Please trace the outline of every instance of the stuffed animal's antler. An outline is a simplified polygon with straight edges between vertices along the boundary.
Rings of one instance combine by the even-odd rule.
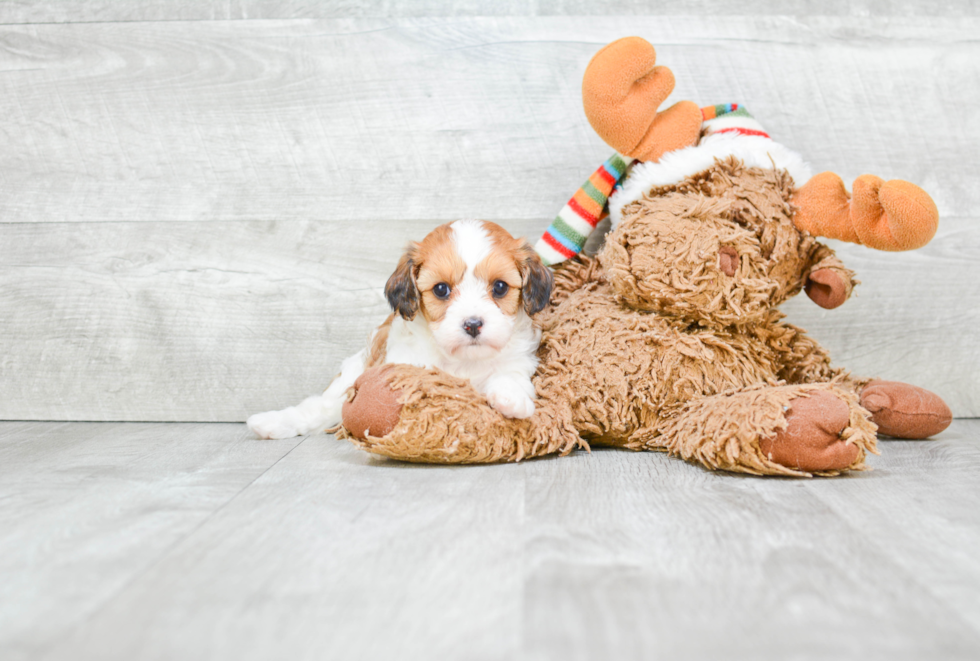
[[[589,121],[600,137],[621,154],[644,161],[655,161],[666,152],[695,144],[699,137],[702,121],[700,108],[692,101],[682,101],[659,113],[658,108],[673,90],[675,81],[672,72],[665,66],[656,66],[656,51],[650,43],[639,37],[627,37],[608,44],[593,57],[584,74],[582,87],[584,108]]]
[[[885,181],[875,175],[863,175],[854,180],[853,196],[849,196],[840,177],[831,172],[825,172],[811,178],[797,193],[792,202],[799,207],[794,217],[794,224],[813,235],[842,240],[886,251],[899,251],[915,249],[926,245],[935,234],[938,224],[938,210],[930,196],[918,186],[901,180]]]

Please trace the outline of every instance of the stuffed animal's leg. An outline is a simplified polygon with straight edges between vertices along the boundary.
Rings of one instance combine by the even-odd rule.
[[[346,392],[364,371],[365,350],[343,360],[341,372],[322,394],[309,397],[299,404],[282,410],[265,412],[251,415],[246,422],[248,426],[258,437],[266,439],[279,439],[302,435],[338,425],[341,421],[341,408],[346,399]]]
[[[952,414],[948,406],[938,395],[917,386],[899,382],[853,377],[840,369],[832,368],[828,352],[801,329],[790,324],[779,323],[767,337],[777,364],[777,377],[791,384],[832,382],[837,386],[854,392],[859,395],[861,406],[868,410],[881,435],[905,439],[924,439],[942,432],[952,422]]]
[[[658,443],[673,453],[711,469],[760,474],[789,475],[834,475],[845,471],[863,469],[866,452],[876,453],[876,429],[867,411],[860,406],[854,393],[833,384],[807,384],[788,386],[763,386],[725,395],[717,395],[690,403],[664,425]]]
[[[790,384],[819,383],[831,381],[840,371],[831,367],[830,356],[826,349],[807,334],[805,330],[794,325],[782,322],[773,326],[771,332],[764,338],[771,348],[778,378]]]
[[[488,463],[510,461],[556,453],[566,454],[577,447],[587,447],[571,424],[571,414],[566,405],[538,398],[534,414],[525,419],[506,418],[488,404],[486,397],[475,390],[467,380],[451,376],[442,371],[403,365],[387,365],[367,370],[354,384],[350,400],[343,406],[343,426],[337,437],[347,438],[366,451],[400,460],[427,463]]]

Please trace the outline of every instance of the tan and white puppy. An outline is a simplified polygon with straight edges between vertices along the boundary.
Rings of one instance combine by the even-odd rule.
[[[543,309],[551,296],[552,276],[530,245],[492,222],[477,220],[460,220],[437,227],[420,243],[411,243],[385,286],[385,295],[394,312],[374,333],[368,347],[342,362],[341,372],[322,395],[314,396],[291,408],[252,415],[246,423],[261,438],[285,438],[339,425],[347,391],[366,368],[387,363],[403,363],[424,367],[436,367],[466,380],[486,396],[490,404],[508,418],[528,418],[534,411],[534,388],[530,380],[537,366],[537,351],[541,333],[532,323],[531,316]]]

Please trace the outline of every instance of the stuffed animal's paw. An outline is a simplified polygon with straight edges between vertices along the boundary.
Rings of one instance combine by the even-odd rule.
[[[951,410],[938,395],[919,387],[899,382],[873,380],[864,387],[860,395],[861,405],[872,413],[872,419],[878,426],[880,434],[896,438],[911,439],[925,439],[941,432],[949,426],[952,420]]]
[[[350,400],[343,404],[342,413],[344,426],[354,438],[365,440],[369,434],[380,438],[390,433],[398,423],[403,406],[398,400],[398,393],[392,389],[387,380],[390,365],[369,369],[359,376],[353,387],[353,395]]]
[[[799,397],[792,400],[786,416],[787,426],[772,437],[761,441],[760,447],[770,460],[794,470],[813,472],[841,471],[854,464],[859,457],[861,449],[853,443],[849,443],[841,436],[850,423],[850,409],[848,403],[829,392],[816,391],[805,397]]]

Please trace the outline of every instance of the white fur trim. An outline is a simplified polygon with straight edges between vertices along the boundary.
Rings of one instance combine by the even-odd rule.
[[[624,206],[641,198],[647,192],[653,188],[679,183],[688,177],[711,168],[717,159],[735,156],[748,167],[772,168],[785,169],[793,177],[795,187],[800,187],[812,177],[810,168],[800,155],[777,142],[761,136],[748,136],[732,133],[707,135],[698,145],[667,153],[657,162],[636,163],[622,188],[611,196],[609,203],[610,218],[614,228],[621,219],[621,211]]]
[[[734,128],[743,128],[750,129],[766,133],[762,125],[753,118],[750,117],[725,115],[711,120],[705,121],[702,126],[711,134],[719,133],[725,129]]]

